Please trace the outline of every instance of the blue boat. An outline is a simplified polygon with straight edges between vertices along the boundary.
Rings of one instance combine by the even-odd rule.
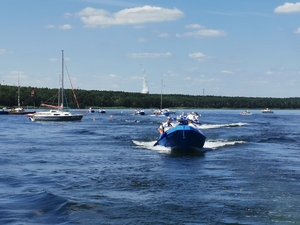
[[[199,149],[203,148],[206,138],[204,134],[198,129],[194,128],[191,124],[191,127],[186,120],[184,121],[179,121],[178,125],[170,129],[162,134],[154,145],[154,146],[159,145],[167,147],[169,147],[173,150],[178,150],[187,151],[192,150]]]

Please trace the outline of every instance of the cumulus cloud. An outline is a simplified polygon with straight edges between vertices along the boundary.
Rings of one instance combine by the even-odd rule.
[[[165,53],[133,53],[129,55],[132,58],[163,58],[170,57],[172,54],[169,52]]]
[[[293,3],[289,3],[287,2],[282,5],[277,7],[278,8],[275,8],[274,12],[277,13],[300,13],[300,2]]]
[[[85,8],[76,14],[87,27],[101,27],[115,25],[131,25],[147,23],[152,22],[157,22],[172,21],[180,19],[184,16],[183,12],[175,8],[171,9],[146,5],[141,7],[130,8],[124,9],[115,13],[111,13],[105,10],[101,9],[97,9],[90,7]]]
[[[233,72],[231,71],[226,70],[222,70],[221,73],[226,74],[233,74]]]
[[[204,26],[197,24],[188,24],[190,25],[186,25],[185,28],[192,29],[201,29],[206,28]]]
[[[51,25],[46,25],[45,28],[48,29],[55,29],[57,27],[55,25],[49,24]]]
[[[137,41],[141,43],[144,42],[148,41],[147,40],[143,38],[138,38],[138,40]]]
[[[300,26],[295,32],[295,33],[300,34]]]
[[[176,34],[177,37],[191,37],[195,38],[202,37],[213,37],[226,36],[227,34],[225,31],[221,30],[208,29],[204,26],[197,24],[190,24],[184,27],[190,29],[195,29],[194,31],[188,32],[181,34]]]
[[[157,34],[158,37],[162,37],[163,38],[171,36],[168,34],[168,33],[157,30],[152,31]]]
[[[66,30],[72,29],[72,26],[69,24],[65,24],[60,26],[59,25],[59,29]]]
[[[206,61],[210,59],[211,57],[208,56],[200,52],[195,52],[197,53],[193,53],[189,54],[189,57],[195,59],[199,61]]]
[[[57,28],[63,30],[67,30],[72,29],[72,26],[70,24],[66,24],[58,26],[57,26],[50,24],[51,25],[46,25],[45,28],[48,29],[56,29]]]
[[[116,74],[109,74],[109,77],[114,79],[118,77]]]
[[[226,36],[226,32],[225,32],[221,30],[202,29],[202,30],[195,31],[193,32],[189,32],[182,34],[176,34],[177,37],[208,37],[210,36],[211,37]]]
[[[6,50],[4,49],[0,49],[0,55],[7,53],[6,52]]]

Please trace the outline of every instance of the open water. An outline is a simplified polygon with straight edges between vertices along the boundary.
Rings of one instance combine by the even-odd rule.
[[[258,110],[252,110],[253,116],[241,116],[237,110],[192,110],[202,114],[202,129],[207,138],[204,148],[205,154],[191,154],[187,155],[174,153],[167,148],[153,145],[158,137],[158,123],[166,121],[164,117],[150,116],[151,112],[146,110],[147,116],[132,116],[133,110],[107,110],[106,114],[86,114],[81,122],[32,122],[24,115],[0,115],[0,224],[122,224],[182,224],[186,225],[205,224],[248,224],[252,225],[273,224],[287,225],[300,224],[300,155],[300,128],[299,123],[300,111],[285,111],[275,110],[273,114],[263,114]],[[183,112],[178,109],[177,114]]]

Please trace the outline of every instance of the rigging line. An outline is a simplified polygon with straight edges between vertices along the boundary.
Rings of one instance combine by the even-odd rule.
[[[48,102],[54,105],[54,101],[55,101],[57,96],[58,96],[59,93],[56,94],[47,100],[42,103],[48,103]]]
[[[73,87],[69,73],[67,68],[65,64],[65,68],[67,72],[70,83],[72,90],[73,94],[77,107],[81,113],[81,109],[80,109],[78,101],[76,96],[75,91]]]

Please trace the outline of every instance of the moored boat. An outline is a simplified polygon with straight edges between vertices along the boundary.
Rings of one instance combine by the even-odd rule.
[[[33,113],[28,114],[29,119],[34,122],[37,121],[79,121],[83,118],[83,114],[72,114],[71,112],[65,111],[64,110],[64,103],[63,105],[64,94],[64,53],[62,49],[62,77],[61,86],[60,90],[61,98],[59,98],[58,104],[57,106],[45,104],[42,104],[42,106],[47,106],[45,107],[54,108],[49,111],[44,111]]]
[[[104,109],[99,109],[98,112],[101,113],[106,113],[106,110]]]
[[[18,98],[18,107],[9,109],[8,112],[8,114],[21,115],[35,113],[35,111],[31,111],[25,110],[22,106],[21,108],[20,97],[20,80],[18,76],[18,92],[17,90]]]
[[[0,115],[7,115],[8,113],[8,112],[7,108],[2,108],[0,111]]]
[[[268,108],[266,108],[260,111],[263,113],[273,113],[273,111]]]
[[[145,115],[145,111],[142,109],[135,109],[134,111],[134,115]]]
[[[30,111],[26,110],[22,107],[16,107],[18,108],[13,108],[8,111],[8,114],[21,115],[28,114],[32,114],[36,112],[37,111]]]
[[[252,113],[250,111],[246,110],[239,113],[242,115],[252,115]]]
[[[83,115],[81,114],[77,114],[73,115],[72,113],[59,110],[52,110],[48,111],[45,111],[37,112],[33,114],[27,114],[27,115],[30,119],[30,120],[34,122],[39,121],[79,121],[82,119]]]

